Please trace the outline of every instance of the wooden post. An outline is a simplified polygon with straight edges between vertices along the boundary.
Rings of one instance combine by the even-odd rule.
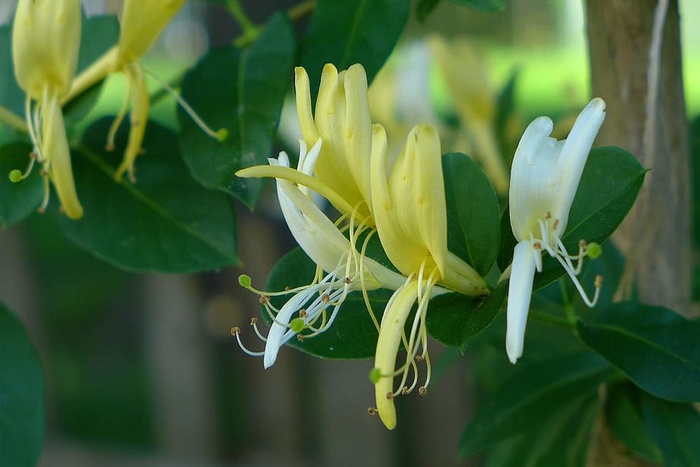
[[[632,280],[636,280],[641,300],[646,303],[665,306],[685,315],[690,315],[691,253],[689,188],[689,156],[686,113],[683,89],[678,4],[676,0],[659,0],[658,5],[656,0],[588,0],[587,7],[591,71],[593,95],[603,97],[607,103],[607,117],[597,143],[621,146],[637,156],[644,167],[650,169],[636,205],[614,239],[627,258],[626,289],[620,291],[620,298],[629,298]],[[654,32],[655,14],[658,24],[656,36]]]

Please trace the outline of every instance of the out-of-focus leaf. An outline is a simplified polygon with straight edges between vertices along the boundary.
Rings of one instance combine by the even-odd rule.
[[[505,0],[447,0],[452,3],[468,7],[478,11],[495,12],[503,10],[505,6]]]
[[[579,322],[578,328],[581,338],[593,349],[598,352],[627,375],[633,382],[645,391],[659,398],[679,402],[695,402],[700,400],[700,323],[688,320],[669,309],[628,302],[619,302],[603,308],[587,323]]]
[[[646,426],[652,437],[658,445],[663,456],[663,465],[669,467],[683,467],[700,465],[700,414],[696,408],[691,405],[668,402],[642,394],[642,412]]]
[[[32,150],[30,145],[22,143],[15,143],[0,147],[0,225],[7,227],[19,223],[36,210],[41,204],[44,194],[44,186],[40,173],[40,167],[36,166],[26,179],[16,183],[10,182],[9,173],[13,170],[25,171],[30,160],[29,156]]]
[[[357,291],[348,295],[331,327],[322,334],[300,340],[295,338],[289,341],[289,345],[316,356],[334,359],[354,359],[369,358],[374,355],[378,334],[365,305],[361,292]],[[270,274],[266,286],[266,290],[273,292],[310,284],[314,275],[316,266],[300,248],[295,248],[278,262]],[[379,289],[369,293],[374,312],[380,321],[384,308],[393,291]],[[271,297],[271,302],[279,308],[293,296],[291,294],[279,297]],[[263,316],[269,323],[269,318],[263,311]]]
[[[662,455],[658,447],[650,435],[643,418],[641,410],[641,400],[642,394],[638,388],[628,382],[612,385],[608,389],[605,405],[605,418],[607,425],[615,437],[624,443],[627,447],[640,456],[652,462],[659,463],[663,461]]]
[[[488,178],[478,164],[466,155],[458,153],[451,153],[443,156],[443,164],[449,229],[448,238],[450,250],[462,258],[483,276],[488,273],[498,254],[500,239],[499,211],[498,198]]]
[[[19,87],[15,79],[12,52],[11,38],[12,34],[12,25],[8,24],[0,28],[0,104],[19,115],[24,115],[25,99],[24,93]]]
[[[125,144],[125,130],[118,135],[116,152],[109,153],[104,151],[104,137],[111,123],[111,119],[102,119],[87,130],[81,148],[73,154],[75,176],[79,196],[85,211],[84,217],[77,221],[62,218],[61,226],[69,238],[97,256],[125,270],[144,271],[179,272],[197,271],[238,264],[235,215],[229,197],[223,193],[204,189],[192,180],[180,158],[173,133],[154,123],[149,123],[143,146],[146,154],[137,160],[136,169],[137,184],[132,184],[126,180],[116,183],[114,179],[115,169],[121,160]]]
[[[513,372],[513,376],[483,402],[476,414],[460,437],[459,448],[461,456],[469,456],[488,448],[496,443],[531,429],[533,423],[544,424],[556,413],[556,407],[561,407],[588,393],[593,394],[599,384],[609,378],[613,371],[612,367],[598,355],[588,352],[557,355],[553,358],[526,365],[520,366]]]
[[[42,368],[38,355],[23,326],[10,310],[0,303],[0,379],[0,465],[7,466],[28,467],[36,465],[41,454],[45,424],[44,383]]]
[[[178,140],[186,164],[195,179],[206,188],[223,190],[235,196],[252,208],[255,204],[262,188],[263,180],[238,178],[234,174],[237,170],[254,165],[267,164],[267,158],[272,156],[272,144],[284,97],[292,80],[292,69],[295,44],[293,31],[286,15],[278,14],[271,18],[266,28],[250,48],[241,49],[231,46],[213,50],[206,56],[186,75],[182,85],[182,96],[214,131],[224,127],[228,132],[227,140],[220,142],[205,134],[183,110],[178,112],[181,129]]]
[[[367,74],[368,82],[372,80],[392,51],[410,15],[410,0],[318,0],[316,4],[307,35],[302,42],[300,52],[300,62],[309,74],[312,93],[316,94],[322,69],[326,63],[333,63],[339,70],[346,69],[354,63],[362,63]]]
[[[435,8],[439,4],[440,0],[419,0],[415,8],[415,15],[419,22],[424,22],[430,14]]]
[[[489,326],[504,303],[508,287],[508,282],[504,281],[497,286],[488,297],[474,298],[455,293],[437,296],[431,300],[426,319],[426,324],[428,331],[433,338],[447,346],[454,347],[464,351],[470,340],[476,336],[484,329]]]

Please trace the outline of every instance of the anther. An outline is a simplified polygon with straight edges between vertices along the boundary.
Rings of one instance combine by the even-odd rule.
[[[404,395],[408,394],[409,390],[408,386],[403,386],[400,391],[401,396],[402,395]]]
[[[351,279],[349,277],[345,277],[343,280],[344,283],[349,285],[350,283],[351,285]]]
[[[536,250],[540,251],[542,250],[542,246],[541,242],[537,241],[536,241],[532,243],[532,246],[535,251]]]
[[[603,284],[603,276],[599,274],[597,274],[593,285],[597,288],[601,288]]]
[[[427,388],[424,386],[420,386],[418,389],[418,394],[421,396],[425,396],[427,393]]]
[[[378,410],[377,409],[373,407],[369,407],[368,409],[367,407],[367,411],[370,416],[375,416],[378,414]]]
[[[250,321],[250,326],[255,326],[257,322],[258,317],[252,317]]]
[[[267,295],[261,295],[259,298],[259,303],[265,305],[269,304],[270,300],[270,297]]]
[[[552,216],[551,217],[551,212],[549,211],[547,211],[544,216],[546,220],[549,220]]]
[[[304,340],[304,338],[302,334],[296,334],[296,337],[299,342],[303,342]]]
[[[559,223],[559,219],[555,219],[553,223],[552,229],[555,230],[557,229]]]
[[[586,249],[588,245],[587,241],[583,239],[582,238],[579,242],[579,248],[582,249]]]
[[[392,392],[387,392],[386,397],[387,400],[392,400],[394,395]]]
[[[321,297],[321,300],[324,302],[330,302],[330,295],[327,293],[323,293]]]
[[[236,326],[232,326],[230,330],[231,335],[234,336],[238,335],[240,332],[240,328]]]
[[[306,309],[301,308],[303,309],[299,310],[299,317],[301,318],[305,318],[307,317],[307,313]]]

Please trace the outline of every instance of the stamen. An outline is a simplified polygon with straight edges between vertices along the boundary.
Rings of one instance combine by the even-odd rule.
[[[255,352],[248,349],[244,346],[241,340],[240,335],[240,327],[235,326],[230,329],[231,334],[235,337],[239,346],[243,352],[250,356],[257,357],[264,355],[264,351]]]
[[[228,136],[228,130],[225,128],[221,128],[216,131],[212,130],[198,115],[194,110],[179,94],[175,92],[173,88],[154,74],[147,70],[143,69],[145,73],[156,81],[165,90],[173,97],[185,112],[186,112],[199,128],[209,136],[221,142],[225,141]]]
[[[378,410],[377,409],[373,407],[369,407],[368,409],[367,407],[367,411],[370,416],[375,416],[378,414]]]

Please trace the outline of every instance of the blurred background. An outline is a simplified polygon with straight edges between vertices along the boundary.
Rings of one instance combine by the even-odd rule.
[[[390,433],[366,409],[374,403],[373,386],[368,382],[371,361],[329,362],[285,348],[273,368],[264,371],[261,359],[247,357],[228,332],[233,325],[243,326],[258,313],[257,297],[238,286],[237,276],[245,271],[260,286],[277,260],[295,245],[276,211],[272,184],[255,215],[237,204],[240,254],[245,266],[195,275],[131,274],[115,269],[57,235],[50,216],[35,215],[19,228],[0,231],[0,299],[20,314],[40,352],[47,380],[48,430],[41,466],[304,466],[308,465],[421,466],[468,465],[456,458],[458,436],[477,405],[469,359],[432,343],[436,374],[427,397],[412,396],[398,398],[399,426]],[[464,132],[510,83],[513,87],[514,113],[506,124],[499,157],[508,160],[525,124],[534,116],[545,114],[565,122],[588,101],[590,85],[583,10],[581,1],[531,0],[527,2],[509,1],[503,13],[481,13],[442,2],[423,24],[412,19],[394,55],[371,91],[373,113],[390,131],[401,132],[420,120],[441,124],[447,147],[468,152],[489,147],[483,136]],[[173,81],[211,47],[229,43],[241,31],[222,6],[189,0],[149,56],[144,66]],[[700,28],[689,27],[700,18],[700,2],[681,0],[686,97],[690,119],[700,113]],[[441,53],[464,65],[472,94],[482,100],[460,105]],[[118,112],[125,82],[112,77],[90,118]],[[252,20],[262,23],[274,11],[294,6],[298,1],[241,1]],[[122,9],[120,0],[82,0],[87,15],[114,14]],[[154,108],[151,117],[167,125],[176,125],[173,99],[165,98]],[[280,148],[293,139],[295,122],[285,118],[281,126]],[[15,1],[0,1],[0,24],[11,21]],[[450,121],[455,116],[466,128]]]

